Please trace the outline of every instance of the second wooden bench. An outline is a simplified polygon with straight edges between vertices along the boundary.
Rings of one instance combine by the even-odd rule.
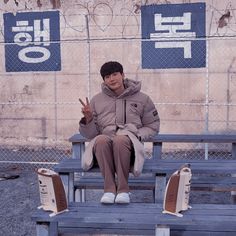
[[[71,203],[69,207],[69,211],[60,214],[50,218],[48,211],[38,210],[33,214],[32,219],[36,222],[37,232],[37,236],[57,236],[62,233],[81,233],[92,234],[96,233],[103,234],[133,235],[178,236],[200,236],[207,236],[211,235],[218,236],[236,236],[236,205],[197,204],[192,206],[192,208],[183,213],[183,217],[177,217],[172,215],[162,214],[162,204],[140,203],[133,203],[126,205],[104,205],[97,203],[90,203]]]
[[[173,173],[177,169],[184,163],[195,163],[195,171],[192,180],[192,190],[211,191],[236,191],[236,177],[233,177],[236,171],[236,167],[234,170],[230,169],[236,159],[236,135],[226,135],[204,134],[189,135],[177,134],[159,134],[148,141],[153,144],[152,153],[152,158],[146,160],[143,171],[144,175],[139,178],[130,178],[129,182],[131,190],[137,189],[152,190],[155,202],[162,201],[164,192],[165,185],[169,175]],[[75,201],[75,191],[77,191],[77,200],[85,201],[85,195],[84,193],[86,189],[103,189],[103,181],[100,174],[93,176],[89,173],[99,173],[99,168],[93,168],[87,173],[83,173],[80,160],[85,148],[86,139],[78,133],[69,139],[72,144],[72,159],[68,160],[64,160],[55,167],[55,170],[63,177],[65,185],[68,190],[68,196],[70,201]],[[199,143],[204,144],[213,143],[220,144],[224,143],[232,145],[231,146],[230,160],[223,159],[219,160],[190,160],[182,158],[178,161],[169,159],[162,159],[162,147],[164,143]],[[76,175],[78,178],[73,177],[75,172],[83,174]],[[201,170],[205,170],[204,174]],[[200,173],[205,175],[199,175],[199,171]],[[157,184],[159,189],[156,189]]]

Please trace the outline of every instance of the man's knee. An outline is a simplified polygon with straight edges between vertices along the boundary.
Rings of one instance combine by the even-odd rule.
[[[113,145],[119,145],[117,146],[123,145],[128,146],[126,145],[130,146],[131,145],[131,141],[129,137],[124,135],[116,135],[113,139]]]
[[[95,145],[99,145],[101,148],[103,144],[103,146],[111,143],[111,140],[108,136],[104,135],[100,135],[98,136],[97,137],[95,143]]]

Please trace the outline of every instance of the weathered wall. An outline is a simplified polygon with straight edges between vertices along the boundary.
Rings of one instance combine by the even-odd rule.
[[[142,80],[143,90],[151,96],[158,108],[161,119],[161,132],[191,133],[214,132],[236,132],[236,78],[235,74],[236,70],[235,52],[236,48],[236,2],[232,1],[209,0],[205,1],[207,5],[207,21],[206,30],[208,38],[208,67],[199,69],[185,69],[145,70],[141,68],[140,17],[140,4],[152,4],[197,2],[199,1],[183,1],[179,0],[159,1],[102,0],[98,1],[86,0],[73,0],[69,1],[59,0],[26,0],[22,1],[16,0],[4,0],[0,4],[1,15],[6,12],[60,10],[62,70],[57,72],[24,72],[10,73],[5,72],[3,17],[0,18],[1,29],[0,40],[0,56],[1,60],[0,67],[0,144],[49,145],[67,142],[67,138],[77,130],[81,107],[78,98],[91,97],[100,90],[101,79],[99,73],[100,66],[107,60],[118,60],[124,65],[126,76],[133,79]],[[230,11],[231,16],[223,15]]]

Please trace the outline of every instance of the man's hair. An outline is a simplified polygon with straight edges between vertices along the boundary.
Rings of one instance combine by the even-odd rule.
[[[110,61],[105,63],[101,66],[100,73],[104,81],[105,76],[109,75],[115,72],[120,72],[122,75],[123,71],[123,66],[118,62],[114,61]]]

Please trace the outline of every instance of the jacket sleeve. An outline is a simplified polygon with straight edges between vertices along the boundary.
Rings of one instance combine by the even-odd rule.
[[[141,127],[138,131],[138,136],[141,141],[143,141],[147,140],[152,136],[159,132],[160,124],[160,120],[158,112],[154,104],[150,98],[151,97],[147,97],[146,103],[144,105],[144,110],[142,118],[142,121],[143,127]]]
[[[97,115],[96,114],[93,103],[93,101],[92,99],[90,103],[93,111],[93,117],[92,121],[91,121],[87,124],[86,125],[85,119],[86,118],[82,117],[79,123],[79,132],[86,138],[91,139],[98,135],[99,133],[98,128],[97,130],[96,119]]]

